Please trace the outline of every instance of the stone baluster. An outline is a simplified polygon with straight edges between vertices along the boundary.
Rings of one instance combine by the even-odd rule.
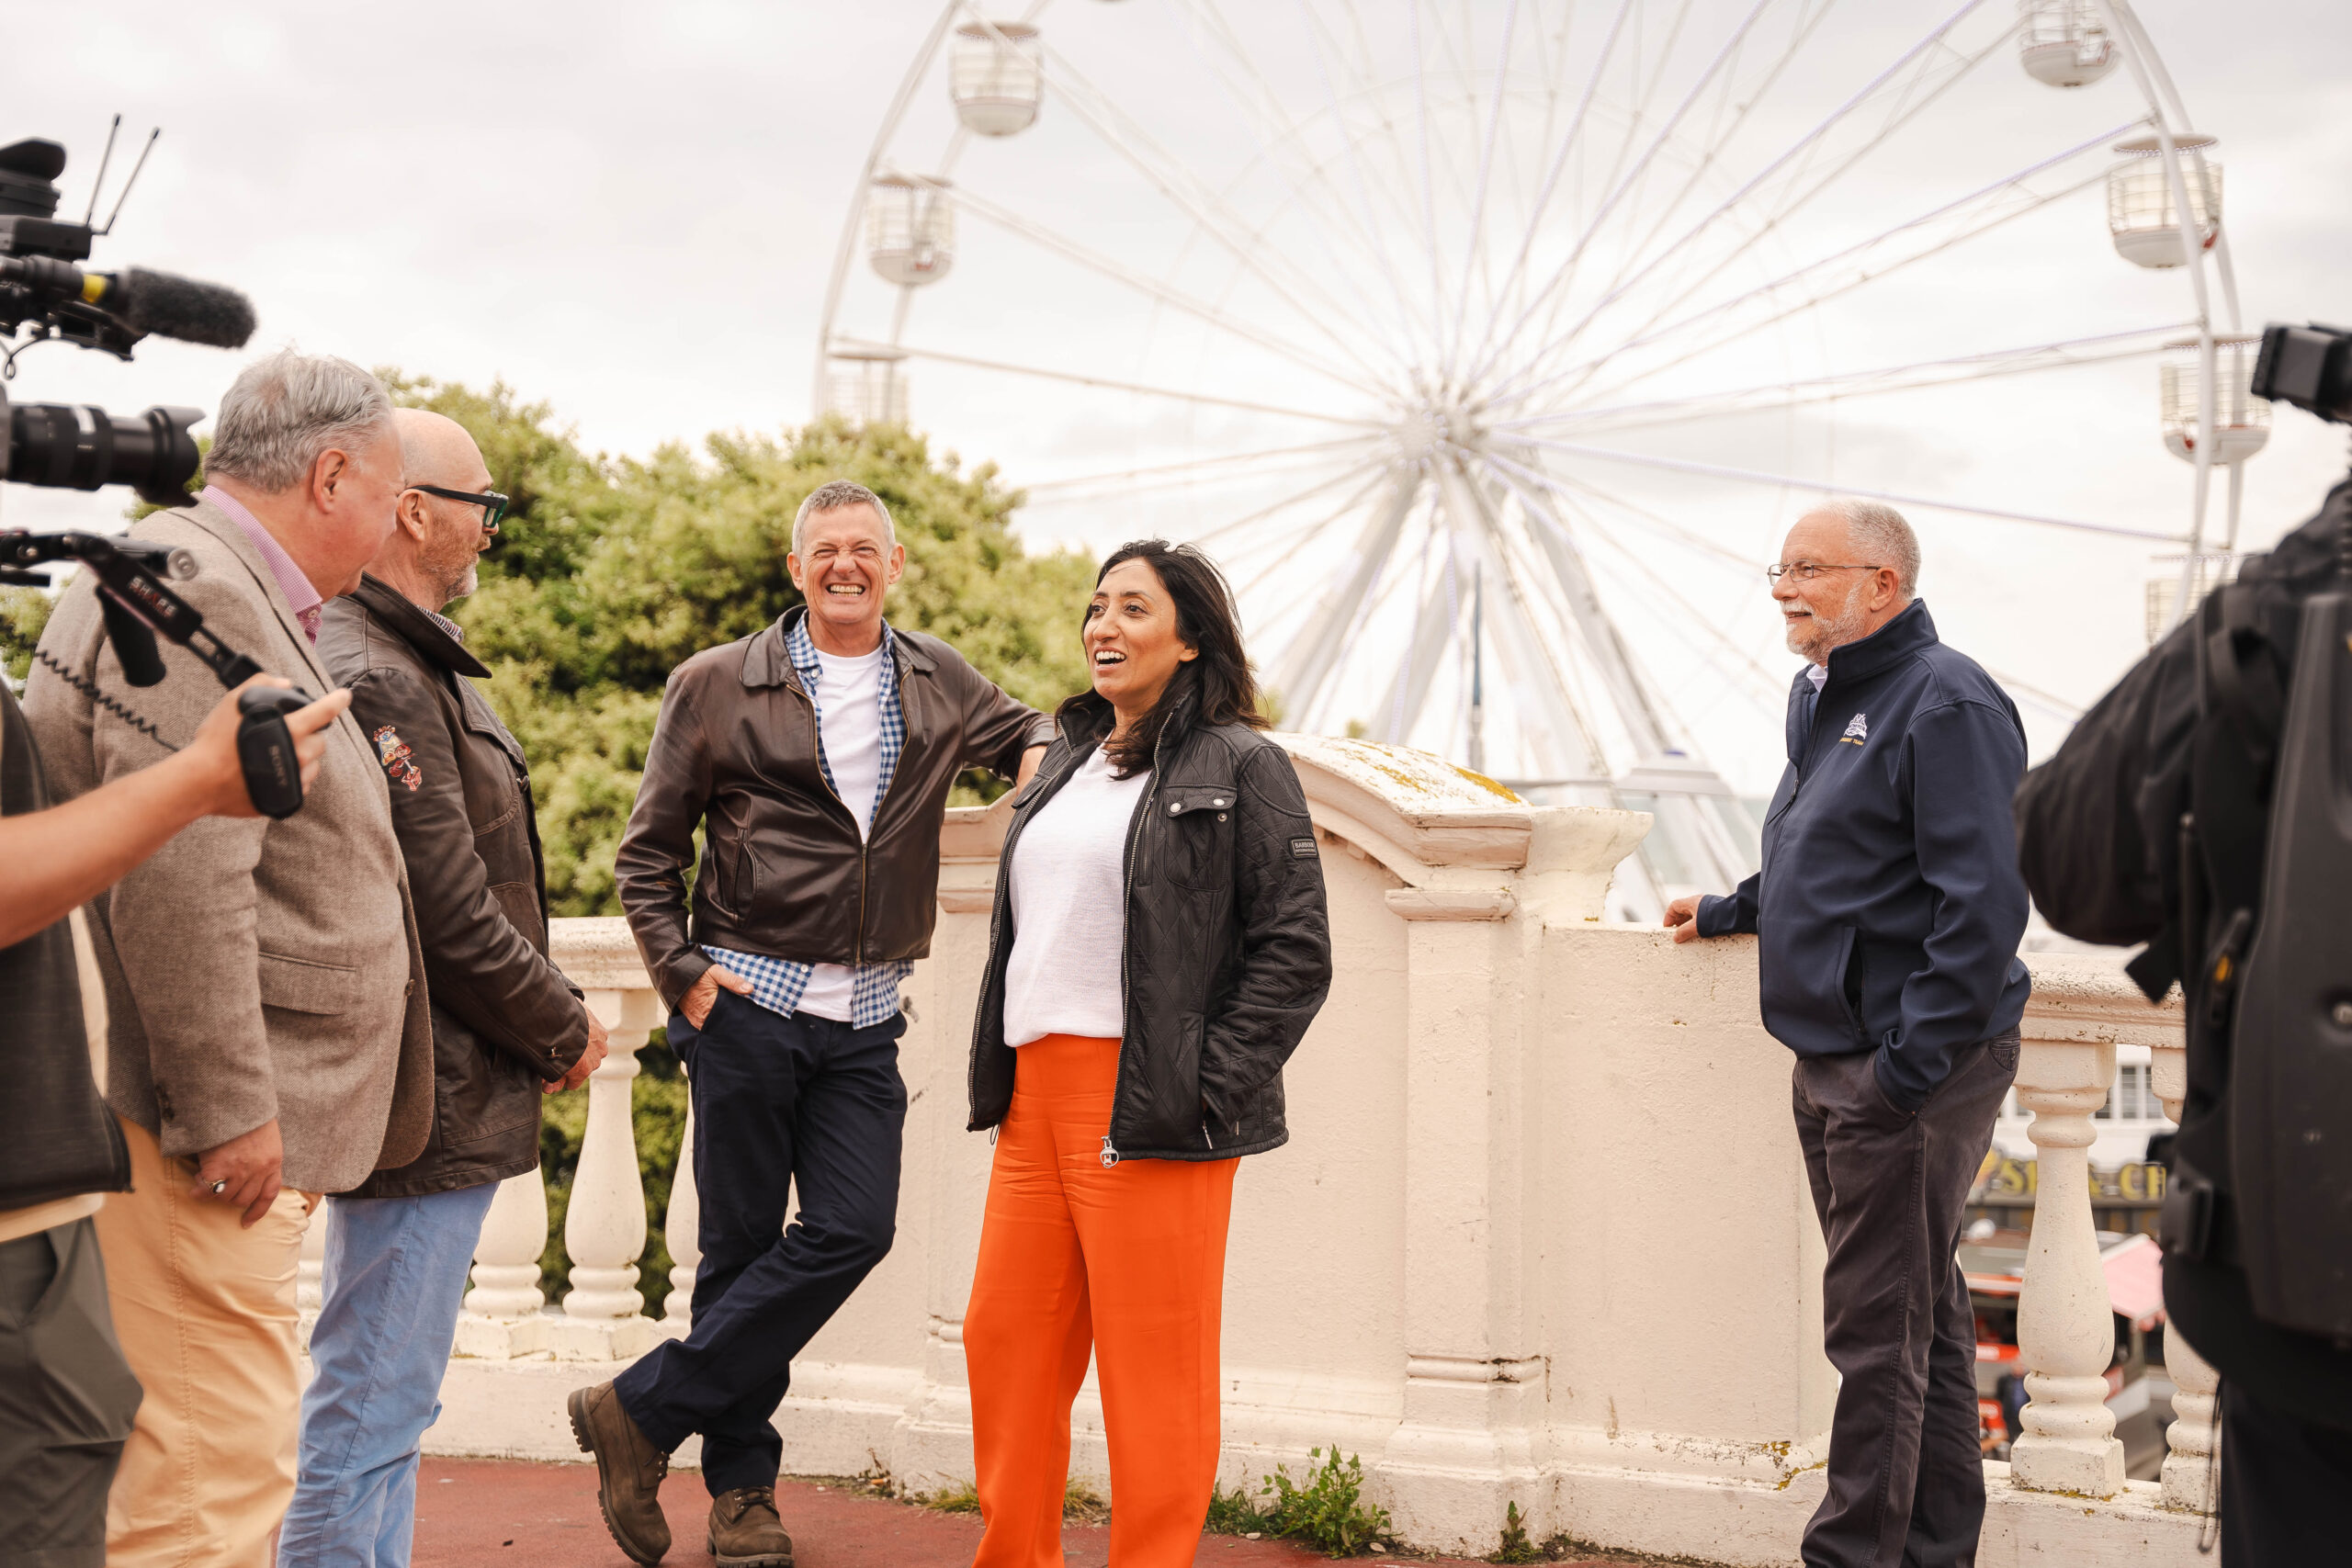
[[[298,1260],[297,1312],[306,1318],[313,1318],[322,1306],[322,1278],[329,1215],[327,1201],[322,1198],[313,1207],[308,1217]]]
[[[690,1330],[692,1297],[700,1257],[698,1239],[698,1192],[694,1169],[695,1127],[690,1102],[664,1223],[664,1240],[673,1264],[669,1275],[672,1288],[663,1303],[662,1323],[681,1337]]]
[[[573,1178],[564,1231],[571,1287],[563,1298],[563,1310],[572,1319],[626,1320],[643,1314],[636,1260],[643,1252],[648,1234],[631,1111],[634,1081],[641,1070],[635,1053],[620,1036],[624,998],[619,991],[591,990],[586,999],[615,1036],[610,1053],[590,1079],[590,1101],[582,1152]]]
[[[540,1314],[546,1299],[539,1286],[542,1258],[547,1240],[547,1203],[543,1172],[537,1168],[504,1179],[495,1193],[475,1250],[471,1289],[465,1297],[455,1342],[456,1355],[503,1360],[547,1349],[548,1320]]]
[[[2036,1200],[2018,1318],[2018,1337],[2030,1399],[2012,1451],[2012,1477],[2019,1487],[2104,1498],[2120,1492],[2125,1480],[2123,1450],[2116,1437],[2104,1374],[2114,1355],[2111,1309],[2090,1206],[2087,1150],[2097,1136],[2090,1118],[2104,1104],[2116,1074],[2114,1043],[2031,1038],[2024,1040],[2016,1089],[2022,1107],[2035,1114],[2028,1134],[2040,1154]]]
[[[547,1205],[543,1172],[535,1168],[503,1180],[483,1224],[471,1274],[473,1288],[465,1298],[466,1311],[487,1318],[517,1318],[538,1313],[546,1300],[540,1288],[541,1262],[547,1238]]]
[[[307,1219],[298,1258],[297,1286],[298,1337],[307,1351],[311,1331],[323,1303],[323,1266],[329,1213],[327,1201],[322,1197],[314,1205]]]
[[[2176,1324],[2167,1321],[2165,1332],[2165,1367],[2177,1389],[2173,1403],[2176,1417],[2167,1433],[2168,1452],[2161,1470],[2162,1500],[2166,1506],[2210,1514],[2215,1506],[2221,1435],[2214,1415],[2219,1375],[2189,1345]],[[2186,1044],[2178,1039],[2153,1046],[2153,1085],[2167,1116],[2177,1124],[2186,1090]]]

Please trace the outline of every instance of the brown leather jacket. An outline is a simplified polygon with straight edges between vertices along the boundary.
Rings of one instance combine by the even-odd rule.
[[[353,694],[351,713],[368,737],[386,776],[424,951],[435,1059],[433,1131],[423,1156],[406,1166],[377,1172],[348,1196],[365,1198],[416,1195],[476,1186],[531,1169],[537,1164],[542,1081],[561,1077],[585,1049],[589,1027],[577,992],[548,960],[543,862],[527,770],[520,747],[470,682],[490,671],[420,608],[369,576],[353,594],[332,601],[323,611],[317,648],[320,660]]]
[[[816,712],[786,652],[786,630],[808,613],[802,606],[752,637],[694,655],[669,679],[636,802],[616,858],[617,892],[657,989],[672,1008],[711,964],[700,943],[808,963],[862,964],[925,957],[935,921],[939,836],[946,797],[958,772],[977,766],[1013,778],[1024,750],[1055,739],[1053,720],[1008,696],[939,638],[893,628],[898,686],[907,730],[902,752],[866,840],[818,765]],[[705,828],[707,856],[694,882],[690,921],[686,881],[698,825]]]

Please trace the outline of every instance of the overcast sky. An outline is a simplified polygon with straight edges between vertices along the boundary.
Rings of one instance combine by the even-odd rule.
[[[98,264],[147,265],[238,286],[257,304],[261,347],[287,343],[454,380],[503,378],[605,449],[630,453],[725,428],[776,429],[808,417],[820,303],[848,204],[883,110],[939,13],[929,2],[603,4],[128,4],[9,7],[0,48],[0,139],[46,135],[68,145],[67,207],[85,201],[109,113],[122,112],[127,145],[159,123],[165,132]],[[2345,269],[2352,252],[2352,6],[2315,0],[2144,0],[2140,8],[2199,127],[2222,137],[2229,229],[2249,318],[2352,318]],[[2188,470],[2155,445],[2154,366],[2140,360],[2053,394],[2011,381],[2041,439],[1972,442],[1931,404],[1880,404],[1829,435],[1781,433],[1779,460],[1897,492],[1953,494],[2018,510],[2175,528],[2185,519]],[[1950,638],[2075,704],[2090,701],[2140,650],[2140,594],[2154,547],[1925,519],[1931,601]],[[2036,341],[2148,284],[2089,231],[2080,245],[2039,235],[1939,296],[1914,296],[1838,329],[1894,341],[1920,319],[1946,315],[1989,345]],[[1232,116],[1167,43],[1171,0],[1059,0],[1044,23],[1159,136],[1214,163]],[[999,457],[1016,480],[1122,467],[1154,441],[1044,395],[1020,411],[918,366],[914,420],[967,459]],[[954,317],[933,342],[1033,345],[1022,359],[1082,364],[1096,332],[1102,361],[1133,361],[1118,304],[1050,292],[967,217]],[[57,345],[28,354],[8,392],[17,400],[213,405],[242,356],[152,341],[131,366]],[[1095,225],[1088,243],[1158,243],[1144,197],[1102,184],[1051,99],[1035,137],[988,146],[995,189]],[[1723,676],[1683,656],[1667,616],[1633,632],[1724,771],[1752,790],[1777,772],[1770,701],[1722,695]],[[2260,544],[2302,517],[2343,467],[2342,434],[2283,411],[2270,448],[2248,468],[2247,538]],[[1790,514],[1783,497],[1624,476],[1622,492],[1720,522],[1724,546],[1768,559]],[[2012,112],[2098,128],[2133,113],[2114,81],[2085,93],[1961,105],[1937,131],[1953,150],[2024,135]],[[1661,564],[1775,676],[1788,669],[1757,581]],[[8,488],[1,514],[18,525],[112,518],[116,502]],[[1033,512],[1032,536],[1100,545],[1146,513]],[[1845,0],[1845,16],[1942,15],[1952,0]],[[1402,37],[1405,6],[1361,0],[1371,30]],[[1186,451],[1267,433],[1193,423]],[[918,88],[919,127],[945,115],[937,75]],[[2053,716],[2028,709],[2038,749],[2061,733]],[[1723,435],[1717,461],[1750,461],[1738,433]]]

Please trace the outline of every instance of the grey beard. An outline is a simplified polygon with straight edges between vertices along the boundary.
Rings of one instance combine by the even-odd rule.
[[[1792,626],[1786,641],[1791,651],[1812,661],[1825,663],[1831,650],[1860,639],[1868,615],[1859,604],[1860,589],[1849,592],[1847,603],[1834,618],[1816,610],[1809,626]]]

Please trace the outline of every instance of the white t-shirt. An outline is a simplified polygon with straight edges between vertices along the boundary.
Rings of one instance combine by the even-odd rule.
[[[1003,1017],[1005,1041],[1015,1047],[1054,1033],[1115,1039],[1124,1035],[1122,966],[1125,934],[1125,852],[1131,827],[1149,778],[1148,771],[1120,781],[1099,748],[1022,830],[1010,868],[1010,901],[1016,936],[1008,963]]]
[[[881,745],[879,703],[881,662],[888,654],[887,646],[878,646],[870,655],[839,658],[817,649],[820,675],[816,695],[825,759],[839,795],[856,819],[862,839],[870,836],[881,772]],[[845,964],[816,964],[797,1011],[840,1021],[853,1021],[854,968]]]

